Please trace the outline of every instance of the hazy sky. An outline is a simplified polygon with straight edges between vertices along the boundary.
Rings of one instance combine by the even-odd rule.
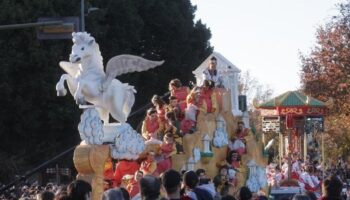
[[[196,19],[200,19],[211,29],[212,35],[211,43],[214,47],[214,50],[220,53],[243,71],[249,70],[252,76],[256,78],[260,84],[269,85],[274,91],[274,96],[286,91],[299,89],[300,84],[299,73],[301,69],[301,65],[299,57],[299,52],[308,53],[315,43],[316,28],[330,20],[332,16],[338,13],[336,6],[342,0],[191,0],[192,4],[197,5]]]

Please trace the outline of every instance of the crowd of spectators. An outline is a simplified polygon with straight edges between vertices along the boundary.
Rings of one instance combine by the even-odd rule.
[[[195,172],[191,171],[182,172],[182,174],[176,170],[170,169],[159,176],[145,175],[139,180],[137,193],[131,197],[129,189],[123,186],[117,187],[107,188],[100,199],[107,200],[166,200],[233,200],[237,199],[244,200],[262,200],[269,199],[268,195],[262,192],[252,193],[249,188],[244,186],[236,192],[226,192],[224,193],[216,191],[214,184],[206,175],[204,169],[199,169]],[[41,200],[86,200],[91,199],[91,195],[92,189],[90,184],[81,180],[76,180],[67,185],[57,185],[49,183],[45,186],[38,186],[36,183],[30,186],[26,185],[17,188],[13,187],[5,193],[0,195],[0,199]],[[341,178],[339,169],[337,173],[330,176],[322,182],[323,190],[323,195],[317,198],[313,192],[305,191],[301,194],[296,194],[287,199],[296,200],[346,200],[350,199],[349,192],[345,191],[346,185]],[[331,173],[332,171],[326,171]]]

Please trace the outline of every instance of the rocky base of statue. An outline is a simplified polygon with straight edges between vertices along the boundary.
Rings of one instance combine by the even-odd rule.
[[[144,141],[139,133],[137,133],[128,123],[123,123],[103,124],[94,106],[84,106],[83,109],[84,109],[78,128],[82,141],[80,145],[75,149],[73,159],[75,167],[78,172],[77,179],[81,179],[90,183],[93,189],[92,196],[94,200],[101,199],[103,191],[104,171],[105,162],[110,158],[119,159],[136,160],[145,149]]]
[[[81,137],[82,144],[95,145],[109,144],[111,151],[111,157],[117,159],[121,159],[136,160],[140,154],[145,150],[145,144],[141,134],[137,133],[128,123],[117,123],[103,124],[97,111],[93,106],[82,106],[80,107],[85,110],[81,116],[81,120],[78,126],[79,133]]]

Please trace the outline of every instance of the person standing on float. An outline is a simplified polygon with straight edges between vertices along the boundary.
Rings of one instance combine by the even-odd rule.
[[[203,85],[205,80],[207,80],[211,82],[216,87],[223,87],[223,79],[219,74],[217,68],[217,60],[214,56],[210,58],[208,67],[203,71],[202,76],[202,81],[201,85]]]

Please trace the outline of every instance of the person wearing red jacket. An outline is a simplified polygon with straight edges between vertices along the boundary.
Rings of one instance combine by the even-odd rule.
[[[143,176],[143,172],[139,170],[137,171],[136,171],[133,178],[129,183],[126,188],[128,191],[131,198],[132,198],[138,194],[139,192],[139,183],[141,179]]]
[[[133,160],[121,159],[117,162],[114,175],[115,183],[116,181],[116,186],[118,186],[121,184],[123,176],[126,175],[131,174],[131,175],[135,173],[140,167],[140,165],[137,161]]]
[[[184,113],[187,106],[186,99],[190,91],[189,87],[185,86],[182,86],[182,84],[180,80],[178,79],[172,79],[169,84],[169,88],[170,94],[178,99],[178,103],[181,109],[182,113]]]
[[[158,139],[158,135],[161,135],[162,132],[164,127],[163,124],[157,114],[157,112],[155,108],[152,108],[147,111],[147,115],[145,119],[142,124],[142,136],[147,140],[148,140],[153,137],[153,138]]]

